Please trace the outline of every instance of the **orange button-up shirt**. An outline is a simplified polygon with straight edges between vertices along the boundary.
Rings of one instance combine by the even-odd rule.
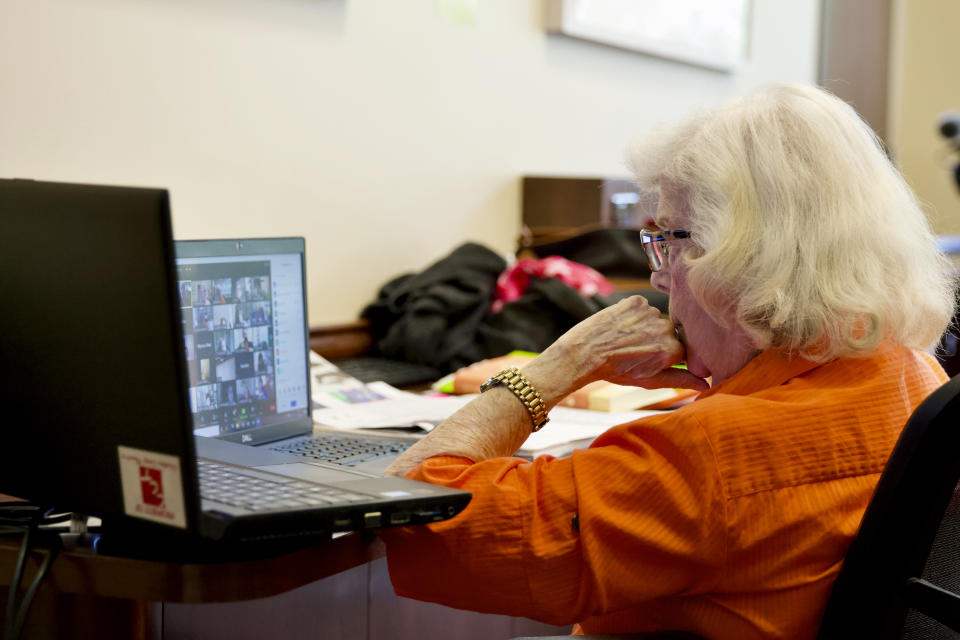
[[[510,457],[474,463],[462,457],[432,457],[407,476],[471,491],[474,496],[466,509],[454,519],[422,527],[384,530],[391,578],[398,594],[460,608],[532,618],[555,624],[578,623],[585,634],[684,629],[711,638],[813,638],[838,569],[897,437],[913,409],[948,377],[928,354],[893,347],[869,358],[844,358],[821,365],[767,349],[737,373],[680,410],[614,427],[590,446],[563,459],[539,458],[532,463]]]

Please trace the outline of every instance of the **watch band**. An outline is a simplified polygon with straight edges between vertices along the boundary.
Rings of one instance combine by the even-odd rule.
[[[504,385],[521,401],[529,413],[533,426],[533,433],[539,430],[549,421],[545,405],[539,393],[535,388],[520,372],[515,366],[504,370],[489,379],[480,387],[480,391],[484,392],[496,386]]]

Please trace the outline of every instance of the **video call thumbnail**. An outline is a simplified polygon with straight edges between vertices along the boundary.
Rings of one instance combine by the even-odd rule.
[[[211,425],[218,424],[222,433],[236,427],[235,415],[251,416],[275,412],[276,407],[273,347],[273,313],[271,299],[269,262],[247,261],[232,263],[214,263],[190,265],[180,269],[181,278],[188,273],[192,278],[177,281],[184,333],[184,346],[190,382],[189,397],[195,424]]]

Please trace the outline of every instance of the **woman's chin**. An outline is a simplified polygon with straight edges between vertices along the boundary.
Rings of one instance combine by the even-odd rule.
[[[710,370],[701,362],[696,358],[688,358],[686,365],[688,371],[694,375],[701,378],[706,379],[711,376]]]

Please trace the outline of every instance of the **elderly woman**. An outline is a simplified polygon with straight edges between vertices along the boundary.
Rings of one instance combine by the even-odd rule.
[[[521,370],[493,378],[481,395],[408,451],[390,471],[474,492],[467,510],[446,523],[384,532],[392,581],[401,595],[479,611],[525,616],[557,624],[577,623],[586,634],[682,629],[712,638],[813,638],[829,591],[893,444],[911,412],[947,376],[926,350],[938,340],[953,313],[953,270],[940,253],[916,200],[867,127],[847,104],[815,87],[771,86],[666,132],[632,150],[631,163],[640,185],[660,190],[656,219],[644,234],[654,287],[670,295],[670,318],[664,318],[640,297],[628,298],[577,325]],[[509,457],[543,420],[543,413],[573,390],[596,379],[649,387],[691,387],[703,392],[684,408],[613,428],[584,450],[562,459],[540,458],[531,463]]]

